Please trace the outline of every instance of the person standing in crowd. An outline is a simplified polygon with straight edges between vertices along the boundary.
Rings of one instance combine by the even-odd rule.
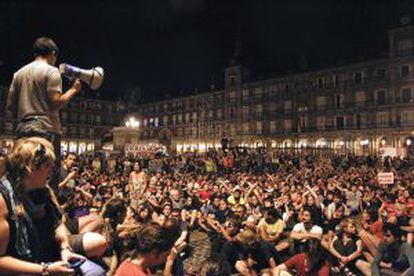
[[[62,94],[62,81],[60,72],[55,66],[59,52],[59,48],[53,40],[47,37],[40,37],[34,41],[33,48],[34,60],[20,69],[14,74],[12,82],[9,89],[7,104],[7,109],[14,114],[17,113],[17,138],[36,136],[46,138],[53,144],[56,161],[51,181],[52,188],[56,189],[58,184],[60,160],[61,125],[59,115],[59,111],[68,104],[72,97],[76,95],[81,89],[81,81],[75,80],[71,88]]]
[[[0,274],[6,273],[15,274],[36,274],[49,275],[49,273],[60,273],[65,274],[74,272],[69,267],[68,261],[74,258],[83,260],[83,257],[72,253],[69,243],[69,237],[68,230],[60,220],[61,216],[55,203],[50,196],[40,206],[28,196],[32,190],[45,188],[47,179],[52,172],[55,159],[52,144],[43,138],[32,137],[18,140],[4,161],[5,170],[1,176],[0,183]]]
[[[140,166],[139,162],[135,162],[133,166],[133,171],[130,173],[129,178],[129,190],[134,199],[137,200],[144,192],[146,188],[147,184],[147,179],[146,174],[144,171],[140,171]]]

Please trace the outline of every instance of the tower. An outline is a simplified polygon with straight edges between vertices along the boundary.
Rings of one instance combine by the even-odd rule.
[[[389,45],[389,54],[390,58],[402,58],[413,55],[414,43],[414,19],[412,14],[407,13],[400,17],[400,24],[399,26],[388,31]]]
[[[249,80],[250,74],[250,70],[246,67],[242,65],[241,56],[240,27],[237,33],[236,38],[234,43],[234,47],[233,54],[230,60],[229,66],[225,68],[225,86],[226,90],[232,90],[240,88],[241,84]]]
[[[250,75],[250,70],[246,67],[242,65],[241,58],[240,26],[236,34],[234,46],[233,54],[228,67],[225,68],[225,81],[224,104],[224,125],[220,128],[223,130],[236,130],[237,133],[237,127],[240,127],[240,123],[241,95],[243,84],[249,81]],[[236,133],[222,133],[228,137]]]

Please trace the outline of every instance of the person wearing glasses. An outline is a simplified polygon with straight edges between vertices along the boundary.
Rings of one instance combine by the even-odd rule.
[[[50,183],[52,188],[56,190],[59,181],[61,126],[59,115],[59,111],[68,104],[71,98],[77,94],[81,89],[81,81],[75,80],[71,88],[62,94],[62,81],[60,72],[55,66],[59,52],[59,48],[53,40],[47,37],[40,37],[35,40],[33,47],[34,60],[21,68],[14,74],[12,82],[9,89],[7,104],[7,108],[14,116],[17,112],[17,138],[28,137],[42,137],[47,139],[53,144],[56,161],[52,177]]]

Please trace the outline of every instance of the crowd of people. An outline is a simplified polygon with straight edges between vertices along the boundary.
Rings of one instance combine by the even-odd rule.
[[[414,221],[414,167],[411,159],[366,157],[347,155],[322,156],[309,153],[280,153],[273,157],[265,151],[251,151],[234,149],[166,156],[162,153],[152,157],[131,156],[85,156],[69,153],[62,157],[59,186],[47,189],[48,198],[39,193],[52,171],[54,159],[52,144],[41,138],[26,138],[19,141],[3,162],[5,166],[0,187],[1,196],[0,209],[4,215],[0,223],[0,236],[1,244],[0,271],[39,272],[66,272],[75,270],[83,275],[151,275],[157,273],[168,275],[400,275],[414,275],[414,254],[413,243]],[[190,236],[196,231],[205,233],[211,244],[210,255],[199,268],[184,269],[183,262],[198,250],[190,245]],[[25,269],[7,265],[8,255],[31,262],[48,261],[31,270],[30,264]],[[378,184],[378,172],[393,172],[394,184]],[[21,208],[30,213],[30,221],[18,213]],[[9,234],[5,238],[1,222],[8,224]],[[52,246],[53,240],[59,240],[57,250]],[[36,235],[24,235],[36,228]],[[63,266],[61,262],[70,262],[70,267]]]
[[[59,50],[57,44],[49,37],[39,37],[33,44],[34,59],[14,74],[8,93],[7,108],[17,119],[16,143],[7,155],[0,158],[0,274],[13,275],[113,275],[117,276],[166,275],[298,275],[302,276],[325,275],[414,275],[414,254],[413,243],[414,221],[413,159],[366,157],[348,155],[323,155],[301,152],[270,154],[263,148],[256,150],[231,148],[231,140],[223,137],[221,150],[201,154],[189,153],[168,156],[163,153],[105,157],[101,155],[81,156],[71,153],[61,156],[61,127],[59,111],[82,89],[82,82],[76,78],[64,94],[61,75],[56,66]],[[198,247],[191,245],[196,233],[203,233],[211,246],[210,254],[200,261],[197,267],[185,267],[186,259],[197,255]],[[392,183],[383,184],[378,181],[378,172],[391,172],[394,177]]]

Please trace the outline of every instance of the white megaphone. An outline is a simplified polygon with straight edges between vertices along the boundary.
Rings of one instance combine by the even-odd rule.
[[[64,63],[59,65],[59,70],[61,74],[72,80],[75,79],[79,79],[86,83],[90,86],[90,88],[94,90],[98,89],[101,85],[103,81],[104,77],[104,72],[103,68],[99,67],[95,67],[91,69],[87,70],[83,69]]]

